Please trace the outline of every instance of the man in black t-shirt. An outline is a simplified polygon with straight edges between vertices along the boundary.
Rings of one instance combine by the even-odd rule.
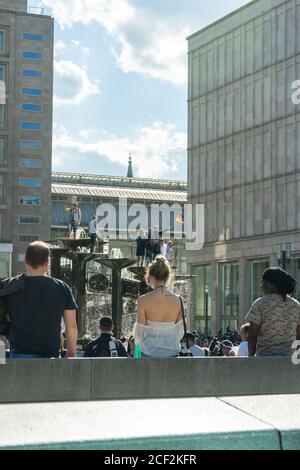
[[[9,339],[11,346],[11,358],[41,358],[59,357],[61,325],[61,321],[63,316],[66,330],[67,350],[66,357],[75,357],[77,340],[76,310],[77,306],[69,286],[62,281],[46,275],[49,258],[49,249],[46,243],[38,241],[30,244],[27,249],[25,259],[26,274],[24,278],[25,287],[6,297],[11,321],[9,335]]]
[[[99,338],[89,343],[86,347],[84,357],[128,357],[127,353],[121,341],[113,337],[113,332],[114,326],[111,317],[102,317],[100,321],[100,330],[101,334]]]

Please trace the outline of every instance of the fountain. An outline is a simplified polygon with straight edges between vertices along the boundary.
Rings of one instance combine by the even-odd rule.
[[[62,238],[50,242],[55,245],[50,248],[51,264],[51,275],[59,279],[63,279],[63,269],[61,263],[62,258],[69,259],[72,263],[72,269],[70,278],[71,282],[70,283],[78,306],[77,315],[77,321],[79,337],[83,337],[86,333],[87,310],[86,305],[86,289],[87,263],[100,257],[100,253],[92,253],[81,251],[75,251],[86,249],[91,246],[91,240],[86,238],[77,239]],[[99,241],[98,244],[103,246],[106,242]]]

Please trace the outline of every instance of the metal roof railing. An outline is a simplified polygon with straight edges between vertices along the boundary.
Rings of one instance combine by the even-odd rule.
[[[44,11],[45,11],[43,7],[33,6],[29,5],[28,8],[28,13],[40,15],[44,15]]]
[[[45,9],[43,7],[28,5],[26,9],[26,4],[22,5],[15,4],[14,2],[5,1],[1,0],[0,3],[0,9],[7,10],[11,12],[26,13],[41,15],[45,15],[44,14]]]

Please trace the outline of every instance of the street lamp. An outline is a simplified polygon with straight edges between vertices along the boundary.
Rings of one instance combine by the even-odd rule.
[[[291,243],[282,243],[284,244],[279,244],[277,247],[278,250],[277,255],[277,259],[278,265],[282,267],[282,269],[286,271],[287,269],[287,265],[289,264],[290,260],[291,247]]]
[[[205,296],[205,335],[208,336],[208,300],[209,288],[208,284],[205,284],[204,290]]]

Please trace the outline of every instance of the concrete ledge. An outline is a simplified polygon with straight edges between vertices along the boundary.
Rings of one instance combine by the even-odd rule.
[[[0,403],[10,403],[12,402],[19,403],[47,401],[86,400],[91,399],[91,361],[41,360],[8,360],[5,365],[0,366]]]
[[[188,358],[175,358],[173,359],[92,359],[56,360],[9,360],[6,365],[0,366],[0,403],[42,402],[61,401],[76,401],[108,399],[159,398],[186,397],[209,397],[278,394],[300,394],[300,366],[294,366],[289,358],[254,358],[250,359],[234,358],[208,358],[204,359]]]
[[[80,449],[129,450],[141,449],[154,450],[194,450],[227,449],[233,450],[242,449],[254,450],[281,449],[279,433],[273,426],[258,419],[237,408],[230,405],[217,398],[187,398],[183,399],[123,400],[79,402],[0,405],[0,422],[5,423],[0,434],[0,449]],[[247,396],[248,402],[252,398]]]

